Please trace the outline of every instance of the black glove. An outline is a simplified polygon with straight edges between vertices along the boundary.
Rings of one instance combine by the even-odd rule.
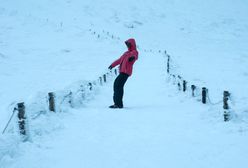
[[[113,68],[111,65],[107,68],[110,70]]]
[[[136,57],[132,56],[130,57],[129,57],[128,61],[131,62],[136,59],[134,58]]]

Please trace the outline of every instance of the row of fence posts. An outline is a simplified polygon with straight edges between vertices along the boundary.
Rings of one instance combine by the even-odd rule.
[[[107,36],[113,39],[121,40],[120,39],[120,37],[117,37],[112,34],[111,36],[110,32],[104,30],[101,32],[106,33]],[[89,29],[89,31],[93,33],[93,35],[96,35],[98,39],[101,37],[100,33],[96,33],[98,32],[91,30],[93,29]]]
[[[11,120],[14,115],[15,111],[17,111],[18,123],[19,132],[20,134],[23,138],[23,140],[27,140],[28,139],[27,124],[27,120],[25,107],[25,103],[23,102],[17,104],[17,109],[15,106],[13,113],[10,120]],[[55,99],[56,97],[54,92],[49,92],[48,95],[48,103],[49,111],[54,112],[56,112],[56,106]],[[108,73],[107,73],[99,77],[99,81],[100,85],[103,85],[103,83],[107,83],[107,76],[110,74]],[[117,69],[112,69],[114,70],[110,72],[113,73],[114,73],[117,77],[118,73]],[[93,86],[91,82],[87,84],[91,87],[88,88],[91,90],[93,89]],[[3,132],[4,133],[6,129],[9,124],[10,121],[9,121],[5,128]]]
[[[179,75],[173,75],[169,72],[171,71],[170,66],[171,56],[166,53],[166,50],[165,53],[167,56],[167,72],[170,76],[174,76],[173,77],[176,82],[176,76],[179,79],[177,83],[178,89],[184,91],[182,92],[186,92],[187,88],[187,82],[186,80],[182,80],[182,77]],[[226,91],[224,91],[223,94],[223,107],[224,111],[223,115],[224,119],[225,122],[230,120],[231,119],[231,115],[230,108],[228,101],[230,100],[230,92]],[[208,89],[206,87],[202,87],[201,94],[201,101],[203,104],[207,104],[208,93]],[[194,85],[191,85],[192,97],[196,97],[196,88],[198,88]],[[180,81],[182,81],[182,85],[181,83]]]

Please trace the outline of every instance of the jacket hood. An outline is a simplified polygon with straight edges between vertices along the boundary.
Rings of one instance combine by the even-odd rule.
[[[128,39],[126,42],[125,40],[125,44],[127,42],[131,44],[131,48],[130,46],[129,51],[136,50],[136,44],[135,39],[131,38],[132,39]]]

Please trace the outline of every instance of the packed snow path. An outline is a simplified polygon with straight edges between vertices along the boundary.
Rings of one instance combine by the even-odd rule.
[[[194,100],[185,100],[184,94],[177,92],[175,88],[166,82],[165,68],[163,58],[150,55],[142,56],[142,54],[135,67],[134,75],[126,83],[124,99],[125,109],[109,109],[108,106],[112,104],[112,82],[102,88],[101,93],[92,101],[83,108],[74,110],[60,118],[58,122],[64,127],[45,137],[33,139],[31,143],[25,143],[20,151],[20,155],[7,167],[18,168],[66,168],[70,167],[93,168],[158,168],[173,167],[178,168],[183,167],[194,168],[192,167],[211,168],[234,168],[237,164],[245,167],[246,163],[248,147],[247,142],[247,132],[232,131],[235,125],[222,122],[216,118],[210,119],[211,115],[207,115],[209,109]]]

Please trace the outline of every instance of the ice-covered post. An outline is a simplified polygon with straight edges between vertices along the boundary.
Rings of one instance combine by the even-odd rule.
[[[205,104],[206,104],[207,100],[207,93],[208,91],[206,87],[203,87],[202,90],[202,103]]]
[[[183,81],[183,92],[185,92],[187,88],[187,83],[184,79]]]
[[[167,73],[170,73],[170,55],[167,55]],[[165,52],[166,52],[166,51],[165,50]]]
[[[230,95],[231,94],[227,91],[224,91],[223,96],[223,102],[224,116],[224,120],[225,122],[230,120],[230,114],[228,102]]]
[[[195,97],[195,92],[196,86],[195,85],[191,85],[192,93],[192,97]]]
[[[53,92],[49,92],[48,94],[49,100],[49,110],[53,112],[55,112],[55,96]]]
[[[26,136],[27,134],[26,122],[25,111],[25,106],[23,101],[22,103],[18,103],[17,105],[18,115],[18,120],[19,130],[21,135]]]

